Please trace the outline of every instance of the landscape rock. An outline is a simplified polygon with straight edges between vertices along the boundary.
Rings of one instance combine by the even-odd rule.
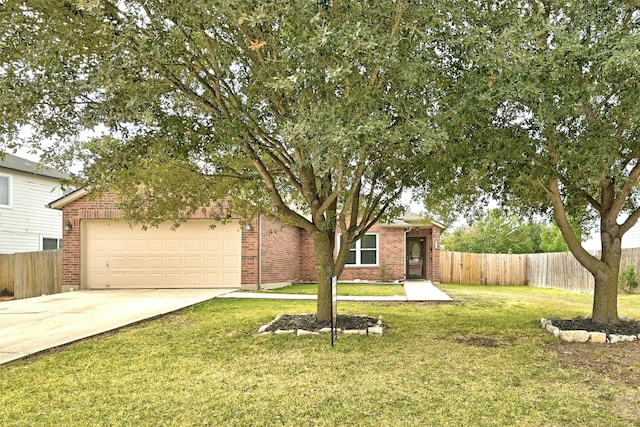
[[[320,333],[318,332],[309,331],[301,329],[300,329],[298,330],[297,331],[297,336],[308,335],[320,335]]]
[[[343,334],[348,335],[367,335],[367,330],[363,329],[354,329],[350,330],[345,330],[344,329]]]
[[[558,337],[560,332],[560,330],[558,327],[554,326],[550,323],[548,323],[546,327],[546,330],[551,333],[555,336]]]
[[[572,342],[583,343],[589,341],[589,332],[585,330],[572,330],[568,331],[560,331],[559,336],[563,341],[568,342]]]
[[[590,332],[589,335],[589,341],[595,343],[606,343],[607,341],[607,337],[606,333],[598,332]]]
[[[611,334],[608,337],[610,343],[616,343],[621,341],[621,337],[619,335]]]
[[[369,327],[368,330],[368,335],[382,336],[383,334],[383,328],[380,326],[377,326],[373,327]]]
[[[293,334],[297,331],[293,330],[285,330],[279,329],[275,331],[274,330],[274,334],[278,335]]]
[[[268,324],[266,324],[262,326],[258,329],[258,334],[261,334],[265,332],[267,328],[269,328],[270,325]]]

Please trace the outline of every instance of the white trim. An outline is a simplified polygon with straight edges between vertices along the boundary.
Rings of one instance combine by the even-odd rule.
[[[361,264],[361,251],[363,250],[360,246],[360,239],[355,242],[356,263],[352,264],[346,263],[344,268],[351,267],[379,267],[380,249],[380,242],[379,233],[367,233],[363,236],[375,236],[376,240],[376,245],[375,249],[376,253],[376,259],[375,264]],[[341,238],[342,235],[341,232],[338,236],[338,250],[339,252],[342,243]],[[365,248],[364,250],[372,251],[374,248]]]
[[[68,204],[90,193],[86,187],[82,187],[46,205],[49,208],[54,209],[61,210]]]
[[[5,177],[7,178],[8,204],[4,204],[0,203],[0,208],[12,209],[13,193],[13,177],[10,175],[2,173],[0,173],[0,177]]]

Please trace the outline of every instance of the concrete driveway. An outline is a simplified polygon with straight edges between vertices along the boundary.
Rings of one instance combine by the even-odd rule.
[[[175,311],[235,290],[237,289],[141,289],[139,290],[106,290],[78,291],[18,300],[0,302],[0,365],[38,352],[122,327],[127,325]]]

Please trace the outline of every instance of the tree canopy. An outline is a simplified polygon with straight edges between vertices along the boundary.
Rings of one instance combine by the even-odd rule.
[[[514,214],[504,214],[498,209],[492,209],[468,226],[462,226],[452,230],[448,230],[442,235],[441,244],[444,249],[460,252],[483,253],[507,253],[520,254],[550,252],[563,252],[568,250],[559,230],[554,224],[548,224],[538,221],[525,220]]]
[[[21,127],[30,125],[32,145],[47,139],[55,141],[48,157],[78,159],[86,166],[79,179],[95,187],[119,191],[129,219],[151,224],[168,220],[179,221],[180,212],[192,212],[230,195],[230,209],[248,216],[264,210],[313,234],[319,280],[318,317],[329,319],[331,276],[341,273],[351,243],[361,237],[376,221],[399,214],[401,192],[417,184],[418,171],[443,139],[432,125],[438,70],[432,46],[428,42],[433,12],[426,3],[406,2],[229,1],[97,0],[18,0],[1,4],[0,133],[4,147],[15,145]],[[334,261],[335,233],[339,227],[345,242]]]
[[[566,2],[546,0],[534,1],[467,2],[465,7],[451,8],[451,24],[443,37],[452,41],[442,53],[449,68],[450,83],[446,99],[440,104],[442,125],[450,139],[443,161],[451,165],[447,174],[434,173],[433,183],[457,182],[460,191],[450,205],[462,205],[473,201],[479,191],[514,208],[529,212],[552,214],[573,254],[596,278],[593,319],[602,323],[617,323],[617,285],[621,237],[640,217],[640,142],[640,111],[637,106],[640,87],[640,10],[635,2]],[[601,256],[593,256],[581,247],[580,236],[571,229],[571,218],[581,219],[582,224],[596,223],[601,229],[603,249]],[[441,187],[435,183],[429,196],[433,201],[442,196]],[[629,215],[624,221],[617,222],[623,212]]]

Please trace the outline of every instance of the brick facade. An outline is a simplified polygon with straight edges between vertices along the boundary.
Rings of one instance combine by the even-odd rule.
[[[266,288],[270,284],[280,284],[298,281],[309,282],[315,281],[317,276],[315,265],[314,244],[312,235],[298,227],[285,227],[273,219],[263,216],[253,220],[250,225],[242,229],[242,259],[241,284],[245,287],[255,287],[259,284]],[[418,228],[376,225],[368,233],[378,233],[379,264],[375,266],[346,266],[339,279],[347,281],[355,280],[372,281],[405,279],[406,273],[406,237],[426,237],[426,278],[435,282],[440,282],[439,255],[439,247],[433,243],[439,242],[442,228],[436,225]],[[62,252],[63,264],[63,286],[80,288],[81,284],[81,266],[82,220],[119,219],[123,213],[117,208],[118,202],[116,195],[105,193],[97,198],[91,198],[87,195],[72,200],[62,206],[64,231]],[[198,212],[190,218],[207,218],[206,212]]]

